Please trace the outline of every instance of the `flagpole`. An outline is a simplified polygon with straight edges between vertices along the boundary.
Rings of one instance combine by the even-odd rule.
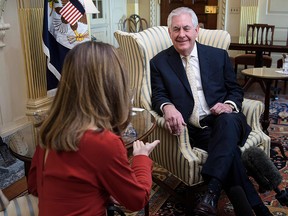
[[[91,35],[92,37],[91,30],[91,24],[90,17],[91,19],[91,14],[86,13],[87,19],[87,23],[89,35],[90,41],[91,39]]]

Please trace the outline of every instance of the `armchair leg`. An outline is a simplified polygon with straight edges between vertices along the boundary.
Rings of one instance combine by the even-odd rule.
[[[149,216],[149,201],[145,206],[144,208],[145,216]]]
[[[158,185],[164,189],[182,203],[184,204],[186,210],[185,215],[188,216],[193,216],[193,211],[196,206],[198,202],[200,197],[196,196],[199,195],[203,190],[203,194],[207,189],[207,185],[203,182],[197,185],[193,186],[186,186],[185,194],[184,196],[177,193],[175,193],[177,192],[159,179],[153,176],[152,177],[154,182]]]
[[[118,207],[112,204],[108,206],[107,207],[107,216],[114,216],[114,212],[116,212],[121,216],[125,216],[125,213]]]
[[[107,213],[107,216],[112,216],[116,215],[113,213],[117,212],[120,216],[125,216],[125,213],[118,207],[113,204],[109,204],[111,205],[108,205],[106,209]],[[149,201],[145,206],[144,208],[145,216],[149,216]]]

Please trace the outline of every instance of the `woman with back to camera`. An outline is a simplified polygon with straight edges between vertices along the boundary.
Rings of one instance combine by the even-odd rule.
[[[152,162],[148,155],[160,141],[145,144],[139,140],[133,143],[133,156],[132,166],[128,161],[127,152],[120,135],[130,122],[131,103],[129,89],[128,74],[115,48],[107,44],[95,42],[86,42],[78,45],[68,52],[63,65],[62,75],[54,101],[48,116],[41,126],[40,132],[41,142],[37,147],[33,158],[28,180],[29,192],[39,197],[39,215],[62,215],[106,215],[106,205],[112,197],[129,210],[134,211],[142,209],[148,201],[152,184],[151,172],[152,168]]]

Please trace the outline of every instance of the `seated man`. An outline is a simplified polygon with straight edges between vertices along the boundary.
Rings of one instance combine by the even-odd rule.
[[[241,160],[241,152],[238,146],[243,146],[251,130],[246,121],[246,119],[241,110],[243,98],[243,92],[241,88],[238,84],[228,55],[225,50],[215,48],[203,45],[195,41],[198,35],[199,29],[197,17],[193,10],[186,8],[177,8],[170,13],[167,23],[170,36],[173,43],[173,46],[159,53],[150,61],[151,75],[152,99],[152,106],[155,111],[164,116],[167,127],[172,134],[179,135],[182,131],[184,125],[187,125],[189,133],[191,145],[207,151],[209,155],[201,173],[205,182],[208,184],[208,190],[194,211],[194,215],[217,215],[217,205],[221,190],[229,191],[233,187],[241,187],[245,193],[248,201],[257,216],[272,215],[269,210],[263,203],[254,187],[250,181]]]

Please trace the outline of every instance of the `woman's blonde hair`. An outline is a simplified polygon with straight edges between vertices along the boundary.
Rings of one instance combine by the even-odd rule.
[[[131,102],[129,88],[128,74],[119,55],[114,47],[108,44],[88,41],[78,45],[68,52],[64,61],[61,77],[57,92],[47,118],[43,123],[40,130],[40,135],[42,143],[40,145],[45,148],[50,148],[59,151],[77,151],[79,141],[83,134],[91,125],[101,130],[109,130],[118,135],[126,128],[130,120]]]

